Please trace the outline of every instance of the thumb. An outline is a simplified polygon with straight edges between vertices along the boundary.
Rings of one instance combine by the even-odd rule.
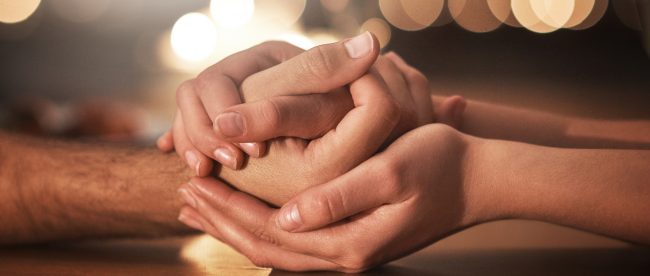
[[[396,195],[395,185],[376,185],[379,183],[386,184],[387,180],[384,176],[388,175],[390,170],[382,170],[380,165],[387,162],[378,162],[380,157],[376,156],[349,172],[327,183],[310,188],[300,193],[281,208],[276,218],[276,224],[285,231],[294,232],[303,232],[317,229],[390,202],[390,197]]]
[[[334,43],[317,46],[290,59],[266,70],[257,73],[245,79],[241,86],[242,95],[246,102],[250,102],[275,96],[320,93],[324,93],[348,84],[364,75],[374,63],[379,53],[379,43],[375,36],[368,31],[353,38]]]

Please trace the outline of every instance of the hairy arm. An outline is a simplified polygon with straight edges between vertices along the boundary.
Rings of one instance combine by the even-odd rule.
[[[517,141],[548,146],[572,148],[593,148],[650,149],[650,120],[603,120],[571,117],[532,110],[474,101],[467,101],[467,105],[462,117],[462,126],[460,130],[466,133],[481,137]],[[442,101],[442,97],[432,96],[434,105]]]
[[[188,232],[177,220],[178,209],[182,206],[175,190],[190,178],[190,173],[176,156],[163,154],[155,150],[112,145],[86,144],[27,137],[0,132],[0,210],[0,244],[14,244],[90,238],[134,236],[150,237]]]

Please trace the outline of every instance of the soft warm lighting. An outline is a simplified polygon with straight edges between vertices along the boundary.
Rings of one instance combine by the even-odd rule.
[[[343,11],[347,6],[349,4],[349,0],[320,0],[322,6],[329,11],[335,13]]]
[[[515,27],[523,27],[517,20],[514,16],[511,11],[511,0],[487,0],[488,6],[493,15],[503,23],[510,26]]]
[[[558,29],[558,27],[554,27],[545,23],[537,16],[532,7],[530,0],[518,0],[514,1],[511,1],[511,8],[513,13],[520,24],[529,30],[539,33],[548,33],[554,31]]]
[[[573,13],[567,22],[562,26],[565,28],[571,28],[576,26],[584,21],[589,15],[593,9],[595,4],[595,0],[575,0],[575,5]]]
[[[408,31],[413,31],[420,30],[427,27],[429,25],[424,25],[417,22],[410,18],[406,13],[400,1],[394,0],[379,0],[379,7],[382,14],[387,21],[392,25],[400,29]]]
[[[260,25],[272,24],[278,27],[289,27],[298,21],[305,9],[306,5],[306,0],[257,0],[255,3],[255,12],[252,20],[255,21]]]
[[[530,5],[533,11],[538,18],[547,25],[556,28],[562,28],[565,24],[571,17],[573,13],[575,4],[575,0],[530,0]]]
[[[68,21],[80,23],[93,21],[101,16],[107,9],[110,3],[110,0],[58,0],[50,2],[54,10],[59,16]]]
[[[333,43],[341,40],[341,38],[339,35],[329,32],[325,30],[312,30],[306,35],[317,45],[319,45]]]
[[[236,28],[245,25],[251,18],[255,9],[255,5],[253,0],[212,0],[210,3],[210,13],[219,26],[219,27],[230,28]]]
[[[570,29],[577,30],[581,30],[589,28],[596,24],[604,15],[606,11],[609,4],[609,0],[595,0],[593,7],[588,15],[582,22],[575,26]]]
[[[213,52],[217,42],[216,38],[217,34],[216,27],[209,17],[200,13],[188,13],[177,20],[172,29],[171,34],[171,45],[175,54],[186,60],[195,62],[209,57]]]
[[[285,33],[280,35],[275,39],[277,40],[284,41],[289,43],[293,45],[306,50],[316,46],[316,44],[309,38],[299,33],[292,32],[290,33]]]
[[[428,26],[432,24],[439,16],[444,6],[444,0],[400,0],[403,9],[405,13],[410,19],[423,26]]]
[[[374,34],[377,38],[379,42],[381,48],[385,47],[389,43],[391,36],[391,31],[390,27],[387,22],[381,19],[377,18],[370,18],[363,23],[360,29],[361,33],[362,32],[368,31]]]
[[[479,1],[473,0],[449,0],[448,4],[448,8],[452,16],[459,25],[465,29],[473,32],[482,33],[494,30],[500,26],[502,22],[493,15],[486,0]]]
[[[0,0],[0,22],[5,23],[11,24],[20,22],[25,20],[34,13],[40,4],[40,0]]]

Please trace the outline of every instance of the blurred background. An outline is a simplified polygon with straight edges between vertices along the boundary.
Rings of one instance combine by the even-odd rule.
[[[117,141],[149,145],[170,126],[175,107],[175,90],[180,83],[226,56],[270,39],[284,40],[305,48],[353,36],[365,30],[373,31],[380,38],[383,51],[396,51],[430,78],[433,93],[445,95],[460,94],[472,99],[581,117],[611,119],[650,119],[650,0],[308,0],[0,0],[0,124],[3,128],[39,135]],[[431,250],[457,248],[507,248],[528,247],[544,248],[626,246],[621,242],[537,222],[508,221],[481,225],[437,243]]]
[[[34,134],[134,141],[149,143],[169,126],[175,109],[174,94],[179,84],[224,57],[267,40],[284,40],[304,48],[331,42],[369,30],[378,35],[383,51],[395,51],[429,76],[433,93],[446,95],[459,94],[475,99],[586,117],[611,118],[650,118],[650,0],[365,0],[183,0],[0,0],[0,123],[3,127]]]

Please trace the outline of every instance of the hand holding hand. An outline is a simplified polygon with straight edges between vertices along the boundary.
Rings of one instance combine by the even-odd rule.
[[[252,260],[256,265],[291,270],[336,270],[348,272],[358,272],[406,255],[464,228],[489,219],[493,216],[482,207],[482,203],[490,200],[488,193],[483,193],[471,177],[474,138],[462,134],[447,126],[435,124],[418,128],[402,136],[385,150],[342,176],[322,185],[312,187],[293,198],[279,210],[275,209],[244,193],[234,190],[216,180],[196,178],[181,188],[188,204],[181,212],[181,220],[190,226],[203,230],[229,244]]]

